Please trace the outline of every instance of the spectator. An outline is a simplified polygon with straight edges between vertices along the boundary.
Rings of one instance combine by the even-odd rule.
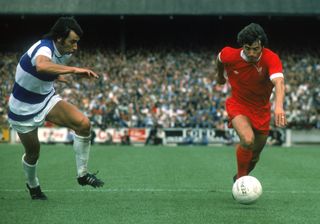
[[[186,136],[184,138],[182,143],[180,144],[183,145],[193,145],[194,143],[194,139],[192,135],[191,134],[191,129],[190,129],[186,131]]]
[[[230,90],[228,84],[222,87],[207,79],[215,64],[212,53],[218,47],[190,51],[185,49],[170,49],[163,47],[159,50],[153,51],[146,49],[127,49],[125,56],[108,49],[98,49],[88,50],[84,49],[71,59],[71,63],[83,67],[91,67],[102,76],[98,83],[75,80],[68,85],[57,83],[56,90],[61,93],[62,98],[78,106],[81,111],[88,111],[87,114],[94,126],[102,128],[119,126],[126,127],[145,127],[154,123],[154,121],[161,122],[164,128],[177,127],[215,127],[220,121],[225,119],[225,113],[224,102]],[[286,76],[286,95],[285,104],[290,128],[300,129],[305,128],[320,128],[316,125],[314,114],[319,114],[320,108],[320,91],[319,87],[320,79],[320,59],[318,51],[307,49],[301,52],[284,50],[280,55]],[[0,83],[0,126],[7,126],[7,104],[13,84],[13,76],[18,56],[18,52],[0,52],[0,74],[1,78]],[[308,111],[313,111],[311,115]]]
[[[277,129],[271,129],[269,133],[269,136],[267,144],[269,145],[276,146],[281,146],[283,143],[282,135],[280,131]]]
[[[131,142],[129,133],[127,129],[126,128],[123,132],[123,134],[121,136],[121,145],[131,145]]]

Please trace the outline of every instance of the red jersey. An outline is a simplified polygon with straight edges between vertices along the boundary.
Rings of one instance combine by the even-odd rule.
[[[277,54],[267,48],[263,48],[261,55],[258,61],[254,63],[245,61],[246,57],[243,52],[242,48],[237,49],[229,47],[224,47],[219,55],[219,59],[224,65],[231,88],[232,92],[231,98],[233,98],[241,104],[257,108],[268,107],[270,106],[270,97],[274,86],[270,79],[283,76],[282,69],[282,64]]]

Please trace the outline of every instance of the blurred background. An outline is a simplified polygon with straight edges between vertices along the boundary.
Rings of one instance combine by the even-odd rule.
[[[77,66],[89,67],[101,75],[99,81],[77,80],[73,79],[69,84],[56,83],[57,91],[63,98],[79,107],[90,119],[94,128],[93,143],[106,144],[180,144],[201,145],[232,144],[237,141],[235,133],[227,128],[227,116],[224,103],[230,91],[229,85],[218,86],[213,78],[215,74],[215,58],[223,46],[241,47],[236,44],[237,33],[246,25],[252,22],[258,23],[264,27],[269,39],[268,47],[280,55],[283,65],[286,82],[286,92],[285,107],[289,124],[286,129],[271,129],[269,145],[320,144],[320,72],[319,45],[320,35],[317,31],[320,24],[320,2],[316,0],[267,0],[263,1],[245,0],[241,1],[231,0],[148,0],[115,0],[101,1],[50,0],[52,1],[36,0],[31,2],[20,0],[2,1],[0,3],[0,28],[1,32],[0,51],[0,119],[1,141],[14,143],[19,141],[16,134],[9,127],[7,121],[7,104],[14,81],[15,68],[21,55],[35,42],[50,29],[59,16],[74,16],[84,30],[84,35],[79,44],[79,50],[73,58],[70,64]],[[46,127],[39,130],[40,141],[48,143],[66,143],[71,141],[69,130],[46,123]]]

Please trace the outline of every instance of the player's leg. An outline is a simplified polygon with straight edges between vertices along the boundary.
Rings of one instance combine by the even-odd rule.
[[[259,161],[260,155],[263,149],[266,144],[266,143],[268,136],[269,135],[256,133],[255,136],[255,140],[253,146],[253,156],[248,169],[248,173],[250,173],[255,167],[258,161]]]
[[[237,163],[238,171],[236,176],[234,179],[247,175],[248,173],[249,166],[252,159],[253,153],[253,147],[255,139],[254,131],[253,131],[249,118],[243,115],[238,115],[232,119],[232,125],[240,139],[240,143],[236,147],[236,151]]]
[[[82,136],[86,137],[90,136],[90,129],[91,127],[89,119],[73,105],[65,101],[61,100],[50,110],[50,111],[46,117],[46,121],[47,120],[59,126],[66,127],[72,129],[78,136]]]
[[[77,171],[79,177],[84,176],[87,172],[87,166],[89,158],[90,146],[90,123],[89,119],[85,116],[73,105],[65,101],[62,100],[57,103],[49,113],[45,119],[57,125],[69,128],[75,131],[73,147],[76,154]]]
[[[73,146],[76,156],[76,160],[78,179],[79,184],[84,185],[88,184],[94,187],[98,187],[103,186],[104,183],[100,180],[96,178],[94,174],[88,174],[88,164],[90,149],[90,139],[91,141],[90,133],[91,127],[90,120],[73,105],[65,101],[62,100],[57,103],[49,113],[45,119],[57,125],[65,127],[72,129],[75,133]]]
[[[22,165],[26,178],[26,183],[32,199],[35,199],[46,200],[47,198],[42,192],[40,188],[39,180],[38,179],[36,170],[37,166],[37,162],[39,157],[40,149],[40,144],[38,138],[38,130],[37,128],[32,131],[27,133],[18,133],[20,139],[25,149],[25,153],[22,158]]]

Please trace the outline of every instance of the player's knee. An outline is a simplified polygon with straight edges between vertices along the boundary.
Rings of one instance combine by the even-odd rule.
[[[25,157],[25,161],[29,164],[36,164],[37,160],[38,162],[39,156],[39,152],[28,152],[27,154],[26,152],[24,159]]]
[[[90,131],[91,127],[90,120],[86,117],[84,116],[80,122],[79,123],[75,131],[77,135],[78,134],[82,136],[88,136],[90,135]]]
[[[29,159],[36,162],[39,158],[39,154],[38,153],[36,154],[31,154],[29,157],[31,158]]]
[[[242,145],[247,148],[251,148],[253,146],[254,142],[254,136],[252,135],[246,135],[248,136],[244,136],[242,140]]]

